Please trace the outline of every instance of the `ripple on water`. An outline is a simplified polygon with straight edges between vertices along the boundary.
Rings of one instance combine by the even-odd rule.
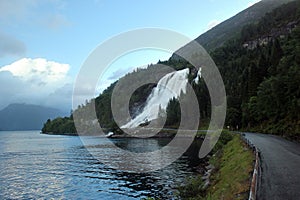
[[[78,137],[66,137],[41,135],[37,132],[0,132],[0,139],[1,143],[0,150],[0,199],[98,199],[138,199],[149,196],[165,199],[174,197],[176,185],[180,185],[189,176],[193,174],[192,166],[197,165],[200,161],[194,158],[192,159],[188,156],[184,156],[174,163],[164,169],[149,173],[140,174],[123,172],[106,166],[92,156],[89,151],[103,154],[112,162],[119,162],[121,158],[116,155],[112,145],[97,139],[97,145],[91,136],[90,138],[92,142],[87,151]],[[138,140],[119,139],[112,141],[121,148],[125,146],[132,151],[142,151],[143,146],[147,148],[143,151],[148,151],[160,148],[169,141],[147,140]]]

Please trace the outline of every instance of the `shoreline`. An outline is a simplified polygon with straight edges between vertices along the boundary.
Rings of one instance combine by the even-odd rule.
[[[78,137],[85,136],[93,136],[104,137],[114,139],[122,138],[127,139],[158,139],[162,138],[171,139],[175,137],[177,133],[177,130],[166,129],[168,130],[163,130],[155,135],[154,136],[150,136],[150,138],[148,134],[138,134],[134,135],[124,134],[115,134],[111,136],[107,137],[105,135],[101,134],[87,134],[67,133],[58,133],[60,134],[50,132],[48,133],[39,132],[41,133],[39,134],[50,135],[70,136],[80,136]],[[206,134],[206,130],[197,130],[197,134],[193,137],[196,139],[204,139]],[[185,138],[191,137],[190,132],[192,131],[188,130],[184,133],[176,137]]]

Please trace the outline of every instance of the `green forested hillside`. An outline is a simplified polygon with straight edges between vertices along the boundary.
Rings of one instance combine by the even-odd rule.
[[[195,40],[205,48],[209,53],[216,49],[224,45],[227,41],[238,37],[240,32],[245,25],[257,23],[265,14],[270,12],[274,9],[278,7],[283,4],[293,1],[294,0],[261,0],[261,1],[250,7],[241,12],[227,20],[221,23],[205,33],[201,35],[197,38]],[[179,51],[184,48],[183,46]]]
[[[227,124],[235,127],[237,125],[244,128],[269,133],[292,136],[299,135],[300,130],[299,114],[296,112],[300,110],[300,31],[299,23],[300,15],[300,5],[299,0],[291,3],[284,5],[265,16],[259,23],[246,26],[241,32],[240,38],[233,41],[229,41],[224,47],[220,48],[213,52],[212,56],[222,74],[226,87],[228,101]]]
[[[300,105],[300,20],[300,0],[283,5],[267,14],[257,22],[244,26],[236,35],[234,38],[225,42],[222,47],[217,48],[211,52],[211,56],[218,67],[224,80],[227,96],[228,109],[227,112],[226,125],[236,129],[253,130],[268,133],[277,134],[299,139],[300,129],[300,119],[299,115]],[[111,130],[117,130],[118,128],[114,122],[110,108],[110,99],[112,90],[115,83],[95,99],[98,118],[102,126]],[[204,81],[200,80],[199,84],[192,84],[198,98],[202,119],[209,119],[210,115],[210,104],[209,95]],[[132,110],[136,105],[141,106],[145,99],[155,85],[148,85],[135,92],[130,105]],[[178,123],[178,108],[179,104],[173,99],[170,103],[167,109],[168,114],[167,125],[170,126]],[[192,66],[184,61],[171,58],[170,60],[160,63],[172,66],[176,69],[180,69]],[[140,73],[145,73],[154,66],[149,66],[149,68],[128,74],[136,77]],[[44,127],[43,132],[54,132],[49,128],[52,121],[48,121]],[[90,106],[86,105],[81,107],[73,112],[80,112]],[[64,133],[63,128],[60,133]],[[72,120],[72,116],[68,119]]]

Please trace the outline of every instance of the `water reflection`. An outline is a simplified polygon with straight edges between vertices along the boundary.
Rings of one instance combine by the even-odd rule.
[[[170,141],[171,140],[166,138],[158,139],[144,139],[132,138],[130,139],[110,139],[115,145],[123,149],[133,152],[139,153],[150,152],[161,149],[163,146],[167,145]]]
[[[138,199],[149,196],[164,199],[174,197],[176,192],[174,186],[181,184],[189,175],[193,174],[193,167],[201,162],[197,159],[197,152],[194,148],[199,148],[199,144],[194,144],[187,153],[177,161],[164,169],[149,173],[129,173],[113,169],[103,164],[92,156],[88,151],[93,151],[104,155],[112,162],[117,162],[124,158],[114,156],[114,148],[109,144],[93,137],[86,138],[90,143],[88,150],[84,147],[78,137],[41,135],[37,132],[0,132],[0,199],[14,199],[18,198],[25,199],[38,198],[47,199],[51,198],[74,199]],[[165,139],[155,140],[157,139],[138,139],[134,140],[130,139],[114,139],[113,142],[122,148],[137,152],[141,152],[152,151],[166,145],[169,141]],[[148,158],[151,162],[156,159],[159,163],[159,158]]]

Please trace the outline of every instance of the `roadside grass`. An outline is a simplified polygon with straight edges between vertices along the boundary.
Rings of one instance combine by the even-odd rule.
[[[210,161],[216,168],[215,173],[212,174],[211,179],[211,185],[207,191],[207,199],[222,199],[226,200],[237,199],[247,199],[249,193],[251,176],[252,176],[254,156],[251,150],[247,148],[243,141],[241,140],[240,135],[234,135],[232,140],[226,144],[222,150],[221,155],[217,155],[212,157]]]
[[[204,183],[203,183],[201,175],[194,177],[190,178],[185,186],[179,188],[179,195],[181,199],[211,199],[215,200],[220,199],[228,200],[237,199],[247,199],[248,197],[250,186],[250,182],[252,175],[254,156],[251,150],[247,148],[243,141],[241,140],[240,135],[234,134],[227,131],[223,131],[219,140],[212,152],[213,156],[210,158],[209,163],[215,167],[210,178],[210,184],[208,188],[204,189],[203,188]]]

